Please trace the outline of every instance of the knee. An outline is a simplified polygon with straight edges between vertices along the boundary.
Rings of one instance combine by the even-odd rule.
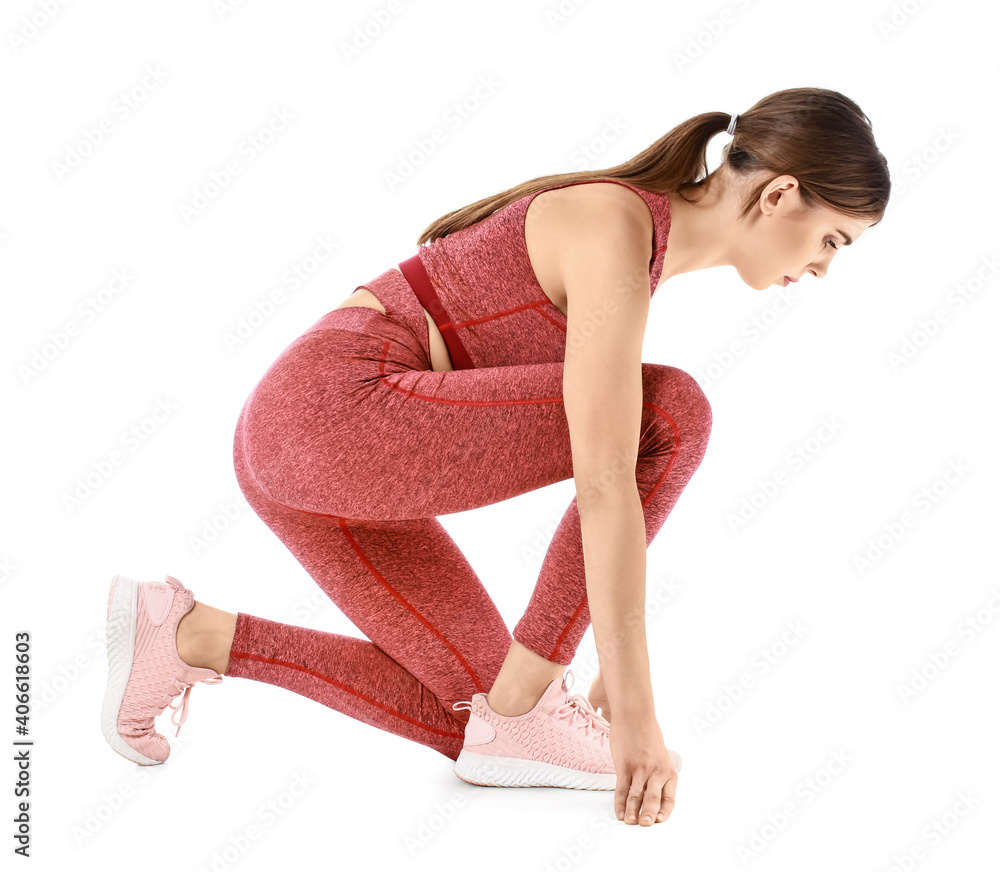
[[[699,455],[703,455],[711,432],[713,417],[710,403],[704,391],[693,376],[681,369],[669,365],[643,364],[644,376],[644,399],[655,413],[652,418],[663,439],[673,447],[679,443],[681,447]]]
[[[675,367],[667,367],[670,372],[671,377],[678,386],[678,391],[680,395],[680,406],[683,410],[682,415],[690,431],[699,435],[707,441],[711,431],[713,418],[711,405],[706,394],[695,378],[690,373]]]

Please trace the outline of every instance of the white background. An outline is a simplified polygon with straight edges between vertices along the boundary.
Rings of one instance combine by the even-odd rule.
[[[620,861],[677,869],[890,869],[903,854],[925,869],[996,869],[1000,575],[996,569],[997,408],[997,239],[996,5],[975,3],[603,2],[264,3],[68,3],[51,16],[20,0],[0,15],[2,104],[0,236],[3,444],[0,659],[12,676],[15,631],[31,631],[33,658],[33,868],[186,869],[439,868],[599,869]],[[613,822],[611,792],[481,789],[457,780],[446,758],[278,687],[237,679],[195,687],[181,738],[160,718],[175,751],[166,765],[142,770],[107,748],[98,724],[106,670],[103,637],[108,584],[116,572],[147,581],[174,574],[211,606],[359,636],[266,526],[245,507],[206,549],[191,544],[239,493],[230,461],[233,429],[244,398],[283,348],[355,288],[415,252],[417,234],[439,215],[538,175],[616,165],[700,111],[743,112],[770,92],[803,85],[841,90],[867,113],[894,180],[885,220],[836,257],[825,279],[804,278],[780,313],[781,290],[752,291],[730,266],[679,276],[659,288],[651,312],[643,359],[702,373],[715,416],[703,464],[648,553],[649,635],[658,713],[667,744],[685,758],[672,818],[649,829]],[[574,492],[571,480],[501,504],[443,518],[513,627],[527,602],[549,537]],[[335,253],[236,349],[222,340],[323,238],[336,241]],[[70,507],[64,499],[161,401],[176,407],[87,498]],[[243,170],[190,221],[180,210],[233,157]],[[252,161],[239,148],[280,109],[294,118]],[[397,185],[387,181],[435,126],[448,136]],[[87,323],[78,307],[109,284],[116,269],[133,279]],[[908,510],[916,521],[860,571],[855,560]],[[28,378],[23,369],[71,320],[81,329]],[[573,661],[581,693],[593,675],[591,630]],[[943,666],[906,702],[899,690],[937,654]],[[119,95],[154,83],[150,68],[163,76],[123,118]],[[5,853],[13,850],[11,786],[2,789]],[[726,519],[756,493],[757,515],[737,530]],[[8,684],[0,735],[14,741],[13,695]],[[959,309],[955,293],[980,271],[987,279]],[[105,117],[114,126],[94,148],[83,137]],[[443,122],[463,100],[475,106],[458,127]],[[725,368],[715,358],[737,340],[745,352]],[[785,622],[799,622],[804,634],[783,650]],[[787,478],[769,500],[757,490],[783,471]],[[948,316],[931,337],[920,327],[940,309]],[[288,806],[270,827],[262,813],[270,801]],[[302,773],[310,786],[289,804],[288,788]],[[76,150],[89,152],[64,174],[56,166]],[[732,688],[746,672],[754,683],[734,702]],[[777,652],[766,675],[757,666],[761,650]],[[809,462],[793,467],[786,455],[802,445]],[[908,337],[918,352],[894,367]],[[710,170],[728,136],[712,140]],[[260,837],[233,848],[254,824]],[[754,316],[769,328],[751,341]]]

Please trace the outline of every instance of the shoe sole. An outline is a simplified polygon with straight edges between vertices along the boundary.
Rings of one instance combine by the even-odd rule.
[[[513,787],[555,787],[592,790],[615,790],[617,776],[613,773],[594,773],[562,767],[539,761],[479,754],[463,748],[456,762],[455,773],[461,779],[469,783],[484,786]]]
[[[119,734],[117,728],[118,718],[132,668],[134,656],[137,620],[139,585],[127,576],[115,575],[112,582],[112,593],[106,631],[108,663],[108,677],[102,709],[102,728],[104,736],[111,748],[123,757],[140,765],[159,765],[165,762],[147,757],[128,745]]]

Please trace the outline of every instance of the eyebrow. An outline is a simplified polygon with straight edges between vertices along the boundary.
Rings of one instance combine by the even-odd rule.
[[[843,237],[845,241],[845,245],[850,245],[853,243],[853,239],[841,230],[837,229],[834,231],[838,233]]]

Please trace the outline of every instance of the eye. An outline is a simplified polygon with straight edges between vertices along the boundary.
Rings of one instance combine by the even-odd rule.
[[[833,239],[831,238],[826,241],[826,244],[832,247],[833,247],[834,250],[838,250],[838,246],[835,245]]]

